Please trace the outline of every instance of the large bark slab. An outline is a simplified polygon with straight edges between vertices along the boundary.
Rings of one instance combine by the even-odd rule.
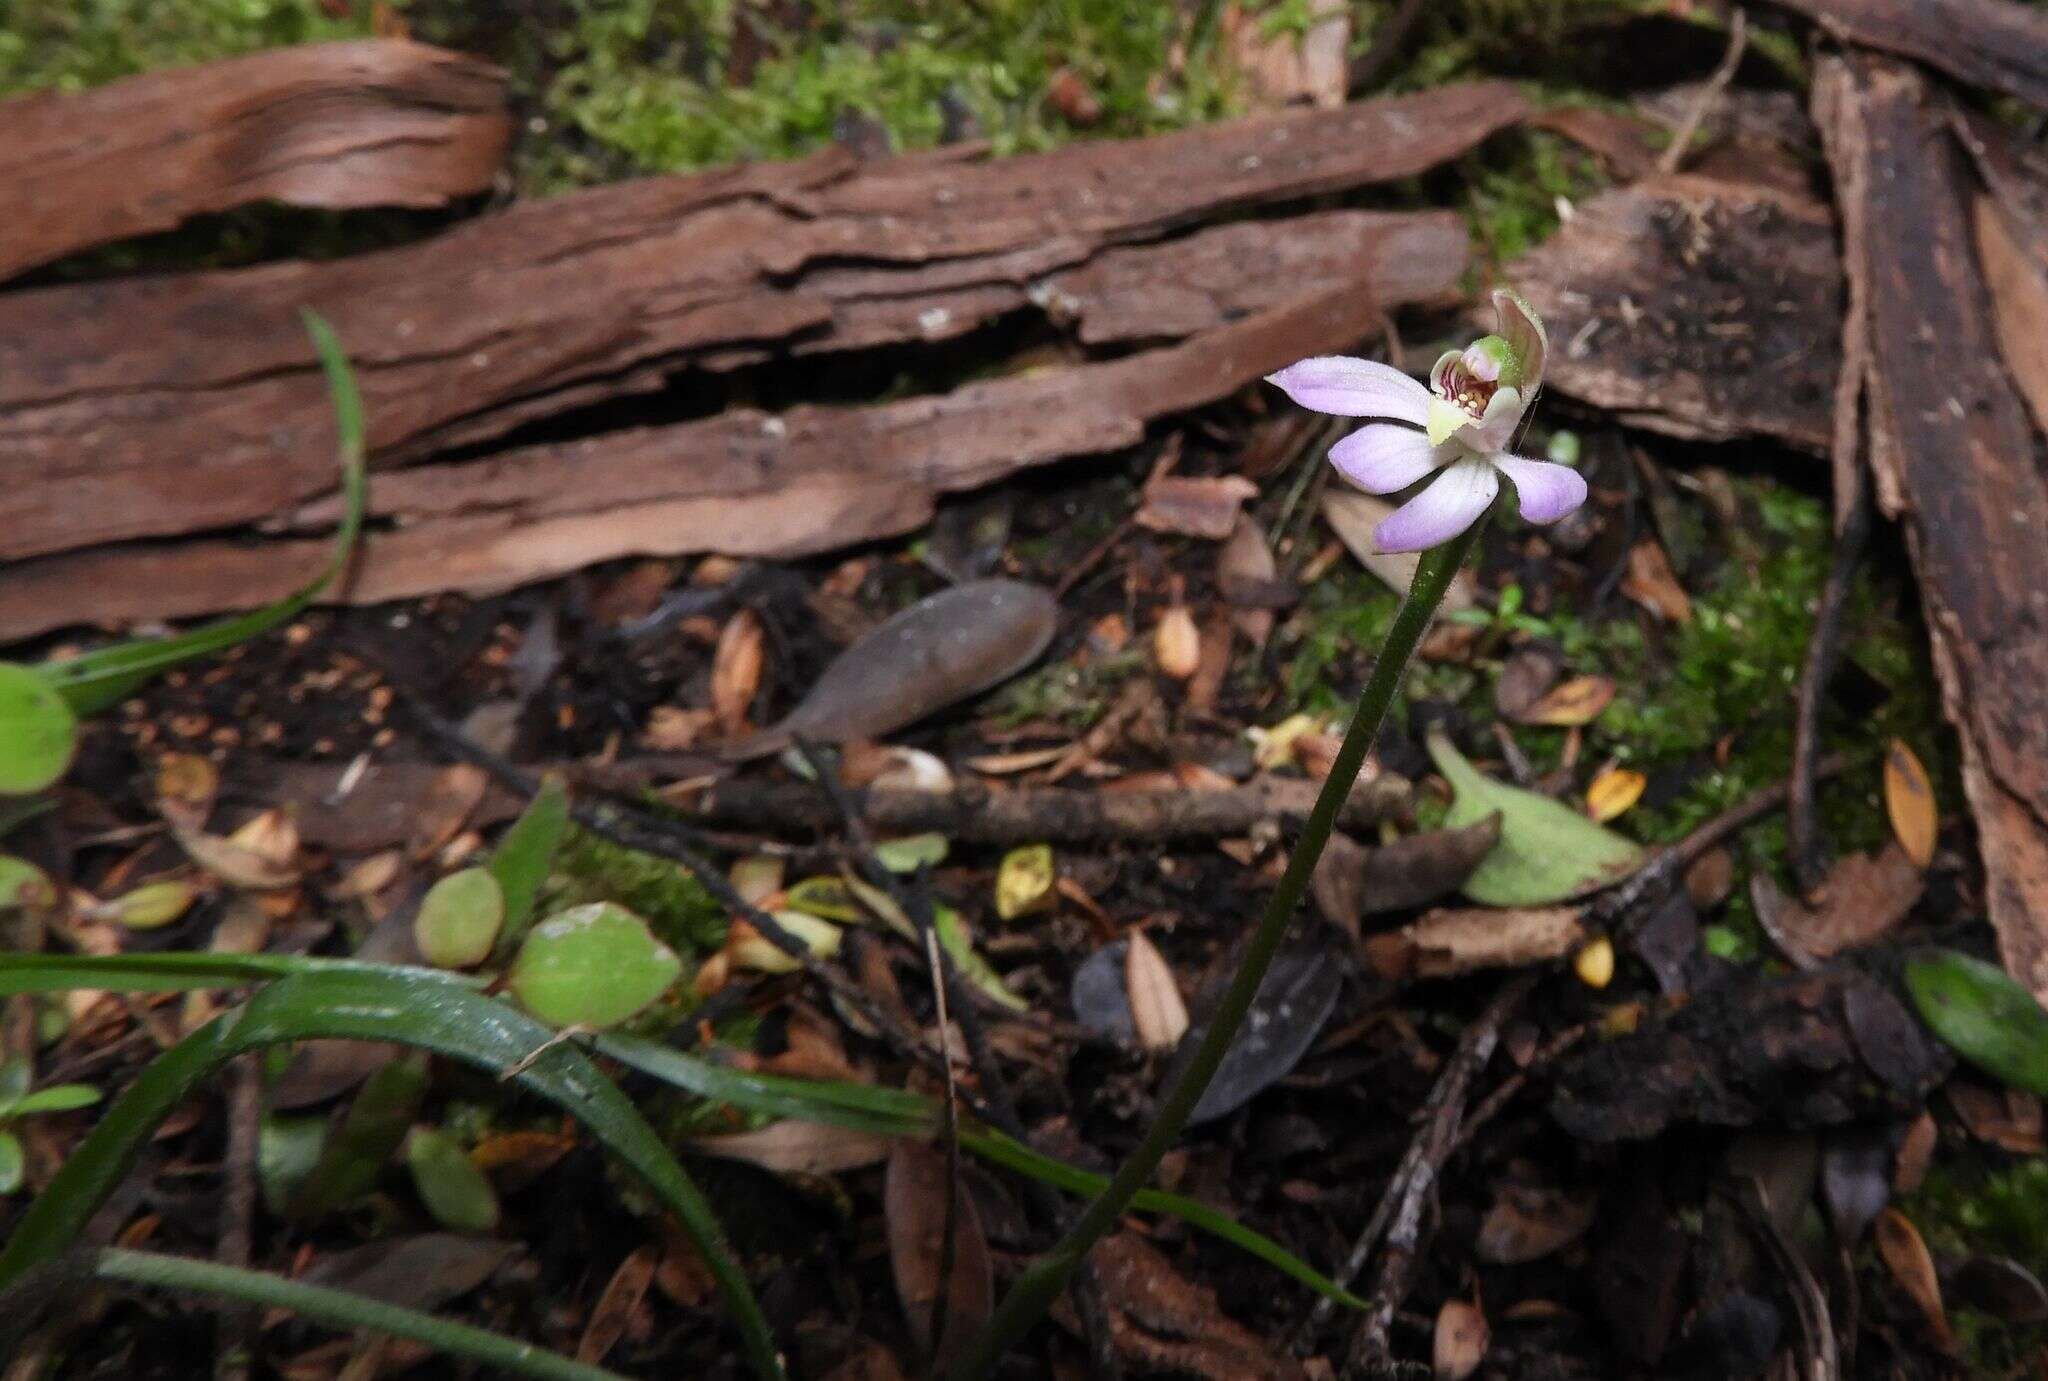
[[[1816,113],[1837,182],[1849,245],[1868,297],[1870,462],[1882,511],[1903,522],[1921,588],[1947,716],[1961,739],[1964,787],[1976,821],[1987,875],[1988,907],[2008,970],[2048,1000],[2048,540],[2048,489],[2041,443],[2004,360],[1972,235],[1972,205],[1979,194],[1952,130],[1951,113],[1912,68],[1854,55],[1822,62],[1816,78]]]
[[[663,384],[665,373],[766,348],[835,348],[951,337],[1028,303],[1054,275],[1081,269],[1108,249],[1156,238],[1212,215],[1411,175],[1463,151],[1527,110],[1512,87],[1486,83],[1131,141],[1093,143],[1011,160],[929,154],[862,165],[845,155],[618,185],[526,206],[466,225],[428,243],[341,261],[45,289],[0,298],[0,560],[244,524],[332,488],[332,435],[323,388],[296,313],[309,305],[328,317],[359,363],[376,459],[386,467],[456,443],[482,442],[536,416]]]
[[[476,59],[409,42],[376,40],[291,47],[204,65],[141,75],[78,93],[35,94],[0,102],[0,184],[10,188],[8,215],[0,222],[0,278],[94,245],[169,229],[191,217],[264,200],[329,210],[373,206],[432,207],[487,188],[498,171],[510,132],[502,72]]]
[[[1808,16],[1833,36],[1864,47],[1914,58],[1965,83],[1997,90],[2041,106],[2048,106],[2048,10],[2007,0],[1776,0],[1782,6]]]
[[[1680,437],[1721,441],[1763,435],[1816,453],[1827,450],[1831,429],[1831,393],[1840,365],[1839,342],[1813,324],[1841,319],[1842,275],[1832,216],[1812,199],[1759,185],[1679,175],[1651,178],[1588,199],[1557,234],[1519,260],[1509,274],[1545,318],[1553,344],[1546,379],[1561,391],[1619,414],[1630,423]]]
[[[741,408],[698,422],[608,433],[583,441],[518,449],[474,461],[433,465],[376,476],[371,486],[373,508],[398,525],[367,537],[353,576],[338,597],[362,604],[443,590],[498,591],[615,557],[710,551],[765,557],[797,556],[911,531],[929,521],[938,495],[980,486],[1035,464],[1130,446],[1142,437],[1147,421],[1216,400],[1301,357],[1346,350],[1372,333],[1383,317],[1370,282],[1360,282],[1205,333],[1183,343],[1106,362],[1015,375],[929,396],[858,408],[802,406],[777,416]],[[281,597],[319,567],[327,538],[132,544],[17,563],[0,573],[0,641],[79,622],[110,624],[242,607]]]

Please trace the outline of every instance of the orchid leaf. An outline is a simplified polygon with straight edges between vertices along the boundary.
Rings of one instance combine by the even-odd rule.
[[[509,989],[527,1011],[554,1026],[602,1028],[620,1023],[655,1001],[681,974],[682,962],[673,951],[658,940],[639,916],[610,902],[596,902],[564,910],[540,924],[526,937],[507,977]]]
[[[1500,817],[1500,839],[1463,884],[1464,895],[1481,905],[1505,907],[1546,905],[1578,897],[1612,884],[1640,864],[1642,848],[1557,801],[1492,780],[1481,773],[1440,733],[1431,733],[1426,743],[1431,756],[1455,794],[1443,825],[1451,829],[1467,827],[1496,814]]]
[[[24,795],[42,790],[59,780],[69,765],[76,746],[77,720],[71,705],[35,669],[11,663],[0,663],[0,795]]]
[[[1998,966],[1955,951],[1940,950],[1906,964],[1904,981],[1920,1015],[1936,1035],[1965,1059],[2009,1085],[2042,1096],[2048,1096],[2048,1014],[2033,994]]]
[[[539,889],[546,880],[568,821],[568,801],[560,781],[551,777],[544,780],[529,805],[503,835],[486,868],[497,881],[503,897],[503,916],[498,939],[498,953],[507,957],[525,933]]]

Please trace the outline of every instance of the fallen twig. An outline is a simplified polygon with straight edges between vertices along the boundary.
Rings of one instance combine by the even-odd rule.
[[[1668,176],[1678,170],[1697,130],[1714,103],[1722,96],[1735,75],[1746,47],[1747,24],[1745,11],[1738,6],[1733,11],[1728,45],[1721,60],[1673,135],[1670,143],[1658,160],[1657,171]]]

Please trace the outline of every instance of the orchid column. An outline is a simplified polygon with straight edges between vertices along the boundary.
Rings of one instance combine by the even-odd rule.
[[[1148,1132],[1109,1183],[1059,1242],[1017,1279],[970,1350],[949,1371],[950,1381],[977,1381],[991,1375],[1003,1354],[1045,1313],[1094,1243],[1112,1227],[1177,1138],[1242,1024],[1406,671],[1454,575],[1473,547],[1505,474],[1524,519],[1541,524],[1559,519],[1585,502],[1584,479],[1565,466],[1513,456],[1507,451],[1541,385],[1547,342],[1540,318],[1518,294],[1502,288],[1493,294],[1500,330],[1438,360],[1427,388],[1388,365],[1344,356],[1302,360],[1269,378],[1297,403],[1318,412],[1376,419],[1333,446],[1329,459],[1347,480],[1371,493],[1386,494],[1428,482],[1379,526],[1374,539],[1384,552],[1422,552],[1415,578],[1368,678],[1336,758],[1237,970],[1188,1066],[1162,1099]]]

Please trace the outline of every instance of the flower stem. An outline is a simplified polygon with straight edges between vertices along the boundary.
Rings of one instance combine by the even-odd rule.
[[[1416,576],[1368,678],[1338,753],[1235,975],[1217,1007],[1194,1057],[1162,1100],[1149,1129],[1109,1183],[1054,1246],[1018,1277],[969,1351],[948,1370],[949,1381],[973,1381],[993,1375],[997,1362],[1046,1312],[1093,1245],[1114,1226],[1135,1194],[1149,1183],[1162,1157],[1174,1144],[1245,1019],[1365,759],[1375,742],[1409,661],[1430,624],[1448,586],[1484,527],[1483,518],[1447,543],[1422,553]]]

